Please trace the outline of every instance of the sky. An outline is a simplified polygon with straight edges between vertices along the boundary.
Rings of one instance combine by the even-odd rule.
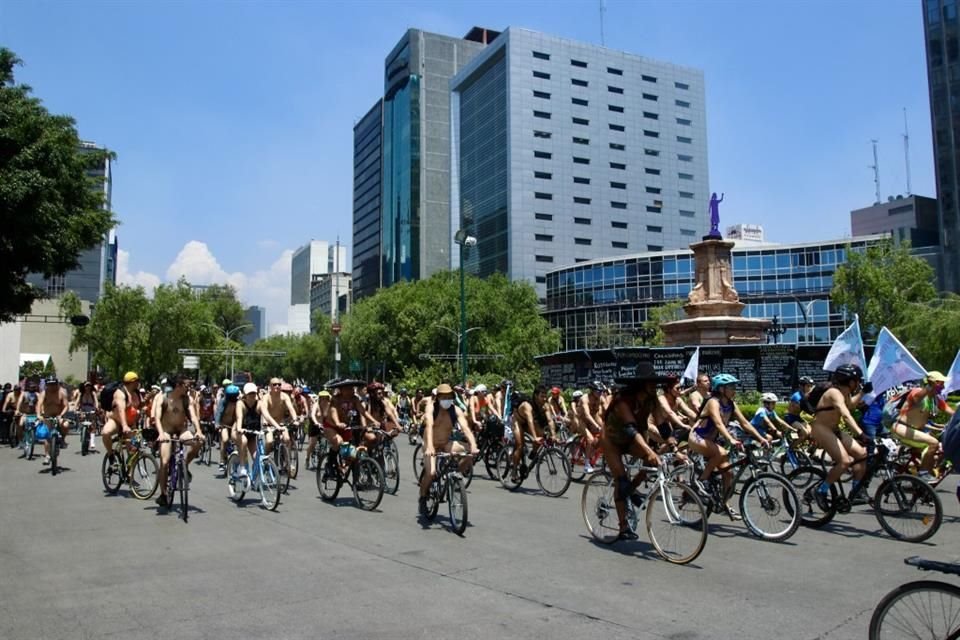
[[[108,2],[0,0],[0,42],[24,60],[16,79],[30,85],[51,112],[75,117],[81,137],[115,150],[113,208],[120,220],[118,280],[150,288],[183,275],[194,284],[225,282],[235,285],[244,303],[266,306],[272,331],[283,330],[289,298],[289,261],[293,250],[311,239],[350,242],[352,234],[352,127],[382,93],[384,58],[408,27],[461,37],[474,25],[499,30],[512,25],[600,45],[636,54],[702,69],[705,75],[710,190],[725,193],[722,224],[761,223],[769,241],[791,242],[848,237],[850,211],[875,201],[870,139],[878,139],[881,197],[907,192],[903,136],[906,107],[912,193],[935,196],[930,119],[920,0],[794,0],[606,1],[602,30],[600,1],[273,2]]]

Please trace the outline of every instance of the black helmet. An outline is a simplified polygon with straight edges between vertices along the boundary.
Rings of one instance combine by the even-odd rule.
[[[45,384],[48,385],[59,385],[59,381],[57,377],[55,376],[51,376],[46,379]]]
[[[846,364],[840,366],[834,371],[833,376],[834,381],[841,383],[847,382],[851,380],[857,380],[859,381],[863,379],[863,371],[858,365],[852,364]]]
[[[808,376],[803,376],[799,378],[799,384],[802,385],[811,385],[815,384],[814,380],[810,377]]]
[[[606,388],[602,382],[598,380],[594,380],[587,384],[588,388],[594,391],[599,392],[603,392]]]

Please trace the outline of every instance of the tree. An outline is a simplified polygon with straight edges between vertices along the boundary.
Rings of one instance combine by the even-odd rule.
[[[178,353],[178,349],[208,349],[225,348],[223,335],[213,326],[212,307],[208,302],[195,295],[186,280],[182,279],[174,284],[164,284],[156,288],[151,304],[147,307],[145,341],[147,347],[142,353],[142,366],[141,377],[150,380],[181,370],[182,356]],[[223,367],[222,356],[214,360],[201,361],[201,370],[220,372]]]
[[[28,273],[41,273],[48,277],[61,274],[77,266],[80,253],[100,242],[115,223],[112,213],[105,209],[102,185],[86,173],[93,164],[102,164],[111,153],[100,150],[81,150],[79,137],[72,117],[51,115],[38,99],[31,96],[31,87],[15,83],[13,70],[22,62],[12,51],[0,47],[0,227],[2,234],[0,245],[0,262],[4,267],[0,272],[0,321],[11,321],[15,315],[27,313],[41,292],[26,281]]]
[[[233,339],[240,340],[250,332],[250,328],[239,328],[250,323],[246,321],[244,308],[238,299],[235,288],[230,285],[210,285],[199,296],[200,300],[208,306],[214,324],[220,327],[221,331],[229,333]]]
[[[911,304],[928,302],[936,298],[933,269],[922,259],[910,254],[908,243],[895,244],[888,238],[879,243],[868,247],[862,252],[847,249],[847,262],[839,267],[835,273],[831,298],[834,304],[845,309],[849,315],[858,314],[864,334],[874,337],[884,325],[892,329],[907,320],[906,315]]]
[[[685,301],[681,299],[677,299],[666,303],[660,306],[649,310],[647,321],[643,323],[643,328],[655,331],[653,337],[647,341],[647,345],[652,346],[663,346],[665,343],[665,337],[661,325],[664,323],[680,320],[686,317],[684,310]]]
[[[948,294],[928,303],[912,303],[908,305],[901,324],[896,329],[892,329],[928,370],[939,370],[945,373],[951,365],[960,344],[960,297],[955,294]]]

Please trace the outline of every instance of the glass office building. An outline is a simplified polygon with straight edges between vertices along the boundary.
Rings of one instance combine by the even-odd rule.
[[[691,250],[637,254],[584,262],[549,272],[546,277],[547,297],[545,315],[552,327],[560,329],[563,350],[594,348],[635,344],[635,332],[646,321],[651,310],[669,302],[686,299],[694,283],[694,263]],[[829,296],[837,267],[845,262],[848,251],[860,251],[887,236],[873,235],[829,242],[789,245],[741,245],[732,249],[734,285],[746,307],[743,316],[757,318],[777,318],[787,330],[779,340],[784,343],[829,343],[849,324],[842,312],[831,303]]]
[[[381,252],[381,140],[382,100],[378,99],[373,106],[354,127],[353,229],[353,261],[352,272],[355,295],[360,298],[373,294],[380,286]],[[341,266],[330,271],[341,271]]]

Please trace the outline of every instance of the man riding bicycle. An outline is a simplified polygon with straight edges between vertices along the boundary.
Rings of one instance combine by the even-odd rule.
[[[919,476],[925,480],[931,479],[931,473],[936,463],[936,458],[940,448],[940,441],[925,430],[929,422],[942,412],[952,416],[954,411],[943,398],[942,394],[947,378],[938,371],[930,371],[923,380],[921,386],[906,392],[904,396],[892,399],[887,403],[899,404],[899,410],[896,418],[889,427],[892,435],[909,447],[922,451]]]
[[[194,406],[189,400],[188,391],[188,380],[184,375],[179,375],[167,383],[163,394],[158,394],[153,403],[152,412],[155,422],[159,429],[160,457],[160,467],[158,477],[158,483],[160,494],[156,501],[161,508],[168,508],[171,503],[167,495],[167,476],[172,453],[171,436],[177,436],[187,451],[185,462],[188,477],[182,480],[189,482],[191,476],[189,465],[199,452],[199,438],[194,437],[187,426],[191,423],[199,425],[199,417]]]
[[[532,400],[519,392],[514,392],[511,402],[513,409],[513,419],[512,428],[514,437],[513,464],[513,472],[517,478],[524,449],[524,431],[531,437],[534,452],[539,447],[543,440],[545,434],[548,430],[552,440],[556,439],[555,423],[549,418],[547,404],[547,388],[543,385],[539,385],[535,388]]]
[[[59,422],[58,426],[59,432],[50,429],[51,437],[59,437],[64,448],[66,447],[65,438],[69,428],[68,423],[64,418],[69,406],[68,398],[65,390],[61,387],[57,378],[53,377],[47,379],[45,389],[40,394],[38,401],[39,417],[47,420],[54,419]],[[50,438],[44,440],[44,465],[50,464]],[[48,423],[48,427],[53,426]]]
[[[102,432],[102,439],[105,449],[105,455],[113,456],[112,440],[114,435],[118,432],[122,440],[128,438],[138,423],[140,415],[139,375],[132,371],[128,371],[123,378],[123,383],[114,390],[110,406],[101,407],[107,415]]]
[[[222,473],[226,473],[227,445],[231,438],[232,430],[236,422],[236,411],[237,403],[240,397],[240,390],[238,386],[230,384],[223,388],[222,397],[218,404],[214,417],[214,422],[220,434],[220,460],[218,471]]]
[[[418,503],[418,513],[424,517],[427,512],[427,499],[430,485],[436,472],[436,452],[441,451],[447,453],[462,454],[468,451],[455,437],[455,430],[458,426],[469,446],[469,455],[476,455],[479,450],[465,414],[454,402],[454,391],[449,384],[444,383],[437,387],[437,401],[429,406],[424,417],[424,469],[420,483],[420,491]],[[460,461],[461,472],[467,472],[471,463],[469,457]]]

